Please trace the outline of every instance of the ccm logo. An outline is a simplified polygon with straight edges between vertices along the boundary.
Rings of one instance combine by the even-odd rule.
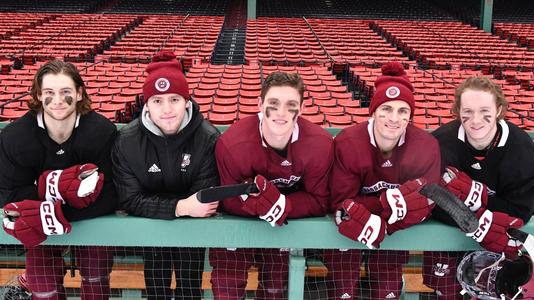
[[[43,213],[44,226],[48,228],[50,236],[51,235],[58,235],[57,226],[54,222],[55,216],[54,218],[52,205],[54,205],[52,202],[48,203],[46,202],[42,204],[41,212]]]
[[[58,191],[57,191],[59,174],[57,172],[53,171],[47,177],[47,183],[48,193],[49,199],[46,199],[54,202],[61,201],[62,199]]]
[[[272,222],[275,220],[277,220],[282,212],[282,207],[278,204],[273,207],[270,215],[264,217],[267,222]]]
[[[406,209],[405,207],[405,203],[403,200],[401,195],[397,194],[393,194],[394,202],[395,207],[399,209],[396,209],[397,218],[398,220],[402,220],[405,216]]]
[[[368,245],[369,241],[371,238],[374,231],[374,228],[371,226],[367,226],[361,233],[359,241],[366,245]]]
[[[480,182],[474,181],[470,192],[465,202],[466,206],[471,207],[475,206],[476,204],[480,205],[479,200],[480,202],[483,190],[483,186]]]

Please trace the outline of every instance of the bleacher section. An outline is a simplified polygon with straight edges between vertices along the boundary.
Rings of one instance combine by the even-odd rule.
[[[510,40],[510,41],[518,43],[521,46],[529,48],[530,50],[534,49],[534,23],[529,24],[521,23],[495,23],[494,28],[495,34],[501,37],[501,38]]]
[[[57,0],[48,1],[34,0],[1,0],[0,12],[11,12],[15,11],[22,12],[44,12],[67,13],[89,13],[101,2],[106,0],[89,0],[79,1]]]
[[[144,0],[119,0],[117,4],[113,5],[109,10],[115,13],[126,13],[149,14],[162,14],[185,15],[189,14],[196,15],[224,15],[226,12],[227,0],[209,1],[211,0],[152,0],[148,1]]]

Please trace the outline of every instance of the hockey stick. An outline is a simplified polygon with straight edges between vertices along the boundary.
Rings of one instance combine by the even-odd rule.
[[[421,189],[420,194],[432,200],[442,209],[449,214],[463,232],[470,233],[476,231],[479,225],[478,219],[474,213],[459,199],[447,189],[436,184],[430,184],[425,186]]]
[[[202,203],[207,203],[224,200],[226,198],[238,196],[244,194],[258,193],[259,191],[255,183],[242,183],[244,184],[227,185],[214,187],[203,189],[197,192],[197,199]]]

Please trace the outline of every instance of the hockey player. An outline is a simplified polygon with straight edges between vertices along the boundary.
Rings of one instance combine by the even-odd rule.
[[[303,107],[304,83],[299,75],[280,72],[274,72],[267,77],[263,83],[259,100],[260,113],[256,116],[248,117],[232,125],[221,137],[217,143],[216,150],[217,163],[222,185],[254,181],[259,189],[259,193],[245,197],[230,198],[221,202],[222,211],[229,214],[263,219],[274,227],[283,225],[287,218],[297,218],[326,215],[328,199],[328,175],[333,159],[333,144],[331,135],[320,127],[300,117]],[[211,280],[215,299],[242,299],[244,295],[248,269],[254,264],[259,268],[259,286],[255,299],[287,299],[288,251],[283,249],[210,249],[210,262],[213,267]]]
[[[62,254],[65,247],[55,246],[39,246],[48,236],[68,233],[71,229],[70,221],[92,218],[113,212],[116,206],[116,196],[112,180],[110,152],[116,133],[116,127],[107,119],[91,110],[91,102],[80,74],[73,64],[57,60],[44,64],[36,73],[31,90],[31,98],[28,104],[30,111],[4,129],[0,136],[0,201],[4,208],[4,230],[18,239],[26,246],[26,280],[34,299],[65,299],[63,280],[65,270]],[[107,299],[109,295],[109,275],[112,265],[112,251],[103,247],[74,247],[77,263],[82,277],[81,292],[82,299]]]
[[[373,249],[378,247],[384,236],[419,223],[429,216],[433,203],[418,193],[426,183],[435,183],[439,181],[439,150],[437,141],[429,134],[409,123],[414,113],[415,105],[412,86],[401,64],[397,63],[388,63],[382,66],[382,75],[375,82],[376,90],[372,98],[369,110],[371,117],[369,121],[346,128],[335,137],[335,159],[330,178],[330,188],[332,196],[332,210],[336,212],[336,223],[340,233]],[[357,299],[361,261],[366,254],[371,299],[399,299],[402,285],[402,264],[408,261],[408,251],[326,250],[324,254],[325,263],[329,270],[329,299]]]
[[[529,220],[534,210],[534,144],[528,134],[513,124],[504,120],[508,104],[499,86],[486,77],[473,77],[465,80],[456,90],[453,111],[458,119],[440,127],[432,134],[438,139],[442,154],[443,184],[463,201],[479,217],[480,227],[476,232],[467,235],[474,239],[485,249],[499,253],[504,252],[509,259],[514,259],[521,245],[507,235],[506,230],[510,228],[519,228]],[[424,283],[435,289],[441,299],[461,299],[458,294],[461,289],[455,279],[455,272],[458,260],[464,253],[444,252],[435,252],[425,257]],[[450,224],[455,223],[438,207],[435,211],[435,218]]]
[[[121,130],[114,146],[112,155],[116,186],[119,196],[120,205],[130,214],[144,217],[170,220],[185,216],[198,217],[208,217],[216,213],[218,202],[206,204],[200,203],[196,197],[196,191],[219,184],[214,152],[216,141],[219,135],[218,130],[202,117],[198,106],[189,96],[188,84],[179,64],[172,52],[160,52],[153,57],[153,62],[148,65],[146,70],[148,74],[143,85],[143,95],[146,100],[141,117],[133,121]],[[145,279],[148,299],[201,299],[201,290],[202,272],[204,265],[204,248],[168,248],[155,247],[143,249],[145,268]],[[176,291],[171,291],[171,277],[174,269],[176,280]]]

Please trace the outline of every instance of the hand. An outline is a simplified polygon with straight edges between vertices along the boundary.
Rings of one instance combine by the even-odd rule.
[[[76,165],[63,170],[48,170],[43,172],[39,178],[38,188],[39,198],[43,200],[66,203],[71,207],[79,209],[87,207],[94,202],[102,190],[104,178],[104,174],[97,172],[98,166],[90,164]]]
[[[353,240],[361,242],[371,249],[379,248],[380,243],[383,241],[385,235],[386,225],[383,219],[376,215],[370,213],[365,206],[352,200],[347,199],[343,203],[341,209],[337,211],[335,219],[338,230],[341,234]]]
[[[265,220],[273,227],[277,225],[282,226],[291,210],[290,202],[286,201],[285,195],[281,194],[275,185],[261,175],[257,175],[254,180],[254,182],[257,186],[259,191],[257,194],[251,194],[247,197],[242,197],[244,200],[242,208],[250,214],[259,216],[259,218]]]
[[[429,216],[434,205],[433,201],[420,194],[419,191],[426,185],[426,180],[423,178],[408,181],[397,188],[383,191],[379,199],[383,209],[381,216],[382,218],[387,219],[387,231],[389,235],[398,230],[407,228],[416,224],[419,224]]]
[[[197,198],[197,192],[187,198],[178,201],[175,212],[176,217],[184,216],[199,217],[208,217],[214,215],[216,212],[219,202],[203,203],[199,202]]]
[[[507,234],[507,230],[510,228],[519,228],[523,226],[523,222],[522,219],[512,217],[505,213],[497,212],[492,212],[489,210],[485,210],[485,211],[477,213],[477,217],[479,217],[479,228],[474,232],[465,234],[479,243],[484,248],[490,251],[500,253],[504,252],[506,256],[512,258],[517,256],[518,252],[522,247],[521,243]]]
[[[16,238],[23,243],[26,248],[34,247],[45,241],[48,235],[61,235],[70,232],[71,228],[70,224],[63,215],[60,202],[25,200],[20,202],[10,203],[4,206],[4,213],[3,226],[5,231]]]
[[[481,208],[486,209],[488,198],[487,187],[483,183],[473,180],[465,173],[453,167],[448,166],[445,172],[442,176],[442,185],[445,187],[463,201],[465,205],[469,207],[471,211],[476,212]]]

